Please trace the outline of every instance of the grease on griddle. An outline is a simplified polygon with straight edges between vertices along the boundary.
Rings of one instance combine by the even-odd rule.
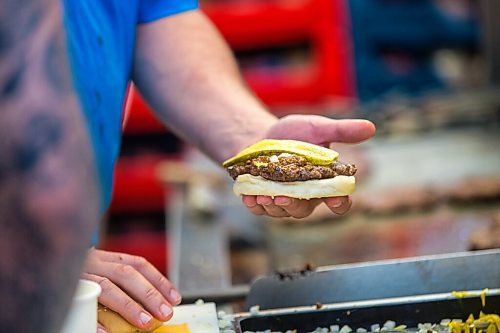
[[[301,277],[306,276],[315,271],[315,269],[314,265],[310,263],[306,263],[304,267],[303,268],[299,270],[281,271],[276,271],[275,273],[279,280],[292,280]]]

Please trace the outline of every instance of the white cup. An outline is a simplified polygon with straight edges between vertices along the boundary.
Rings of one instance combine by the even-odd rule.
[[[99,284],[91,281],[81,279],[78,284],[70,310],[67,316],[61,333],[96,333],[97,327],[97,299],[101,292],[101,288]]]

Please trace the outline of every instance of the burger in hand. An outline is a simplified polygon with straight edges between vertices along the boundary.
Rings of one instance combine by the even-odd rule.
[[[356,167],[352,164],[345,164],[338,161],[339,154],[335,151],[324,147],[304,142],[292,140],[277,140],[267,139],[258,142],[244,149],[240,153],[224,162],[223,166],[235,181],[233,188],[236,195],[247,195],[284,196],[301,199],[308,199],[341,196],[345,196],[354,192]]]

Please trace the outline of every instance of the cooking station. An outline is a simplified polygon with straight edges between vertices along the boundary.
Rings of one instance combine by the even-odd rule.
[[[347,325],[355,331],[360,328],[364,332],[369,332],[374,325],[382,326],[386,322],[393,322],[397,325],[405,325],[409,331],[417,331],[418,324],[427,323],[439,323],[445,320],[458,319],[465,321],[472,314],[477,314],[481,311],[490,314],[499,314],[500,304],[500,296],[499,289],[491,290],[485,307],[483,309],[477,291],[476,295],[458,299],[449,293],[407,297],[382,299],[367,301],[350,302],[333,304],[325,304],[320,307],[314,306],[294,307],[290,308],[261,311],[257,314],[243,313],[235,316],[234,329],[239,332],[252,331],[264,331],[268,330],[282,332],[295,330],[299,332],[312,332],[320,328],[328,328],[332,332],[332,326],[336,325],[340,328]],[[404,330],[387,329],[389,331],[396,332]]]
[[[320,327],[329,328],[333,325],[348,326],[354,330],[361,328],[369,331],[372,324],[382,325],[388,321],[416,329],[419,323],[439,323],[444,319],[460,319],[464,321],[472,314],[477,318],[479,313],[500,314],[500,250],[465,253],[421,257],[402,260],[394,260],[316,268],[293,272],[284,272],[257,279],[253,284],[247,297],[247,307],[251,311],[235,315],[234,327],[238,332],[253,331],[278,331],[297,330],[297,332],[311,332]],[[472,291],[459,298],[450,292],[463,290]],[[480,292],[489,287],[483,308]]]

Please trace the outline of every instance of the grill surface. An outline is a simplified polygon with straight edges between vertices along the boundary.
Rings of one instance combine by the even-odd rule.
[[[272,309],[312,305],[318,302],[325,304],[348,302],[444,293],[448,293],[454,290],[476,290],[500,288],[500,249],[492,250],[420,257],[324,267],[301,273],[289,274],[288,278],[278,275],[270,276],[257,279],[251,287],[247,300],[247,308],[258,304],[261,309]]]
[[[486,305],[483,309],[479,296],[456,298],[449,294],[428,295],[417,297],[391,299],[328,305],[318,309],[312,307],[262,311],[256,315],[244,314],[236,319],[236,329],[241,332],[270,330],[283,332],[296,329],[298,333],[314,331],[318,327],[330,327],[330,325],[349,325],[354,331],[358,328],[364,328],[369,331],[371,325],[377,323],[382,325],[388,320],[396,321],[397,325],[403,324],[409,327],[416,327],[420,323],[438,323],[443,319],[459,319],[466,320],[471,313],[476,317],[480,312],[500,314],[500,290],[495,290],[486,299]]]

